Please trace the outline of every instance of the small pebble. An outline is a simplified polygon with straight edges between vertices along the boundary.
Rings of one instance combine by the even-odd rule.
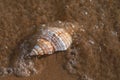
[[[91,40],[87,41],[92,44],[95,44],[95,42]]]

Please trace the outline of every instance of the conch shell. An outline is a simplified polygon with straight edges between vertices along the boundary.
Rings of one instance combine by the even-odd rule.
[[[33,49],[32,50],[29,54],[29,56],[35,56],[39,55],[52,54],[56,51],[62,51],[67,50],[70,46],[72,42],[72,38],[70,32],[63,28],[51,27],[50,27],[46,28],[46,29],[42,31],[41,38],[37,40],[37,42]]]

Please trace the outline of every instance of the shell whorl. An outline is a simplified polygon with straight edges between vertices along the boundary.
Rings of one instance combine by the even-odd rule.
[[[57,51],[63,51],[67,49],[70,45],[72,43],[72,39],[71,36],[67,33],[68,32],[61,28],[49,28],[42,32],[43,34],[42,33],[42,38],[43,38],[51,42],[51,43],[54,47],[56,52]]]
[[[37,43],[32,50],[30,54],[31,56],[34,55],[38,55],[51,54],[55,51],[64,51],[65,50],[71,45],[72,41],[71,35],[67,33],[68,32],[63,29],[64,28],[59,28],[53,27],[55,28],[52,27],[50,27],[42,31],[41,37],[42,38],[38,39]]]

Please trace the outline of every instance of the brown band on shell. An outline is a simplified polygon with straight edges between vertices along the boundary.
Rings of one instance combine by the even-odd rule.
[[[44,54],[53,54],[51,53],[55,50],[54,49],[52,45],[49,41],[44,39],[40,39],[40,41],[38,43],[41,48],[42,49]]]

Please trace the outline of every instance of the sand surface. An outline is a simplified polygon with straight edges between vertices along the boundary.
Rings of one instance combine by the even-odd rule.
[[[0,76],[0,80],[119,80],[120,78],[120,1],[118,0],[0,0],[0,66],[3,67],[8,67],[12,66],[16,59],[15,59],[21,51],[20,46],[25,40],[29,39],[35,34],[38,29],[43,27],[41,25],[54,22],[57,21],[61,21],[76,22],[80,25],[76,27],[78,29],[73,37],[73,43],[71,47],[67,51],[63,52],[56,52],[56,53],[52,55],[34,59],[35,63],[35,67],[37,68],[38,72],[38,74],[34,74],[29,77],[17,77],[14,75]],[[31,44],[34,44],[34,40],[33,43],[31,40]]]

